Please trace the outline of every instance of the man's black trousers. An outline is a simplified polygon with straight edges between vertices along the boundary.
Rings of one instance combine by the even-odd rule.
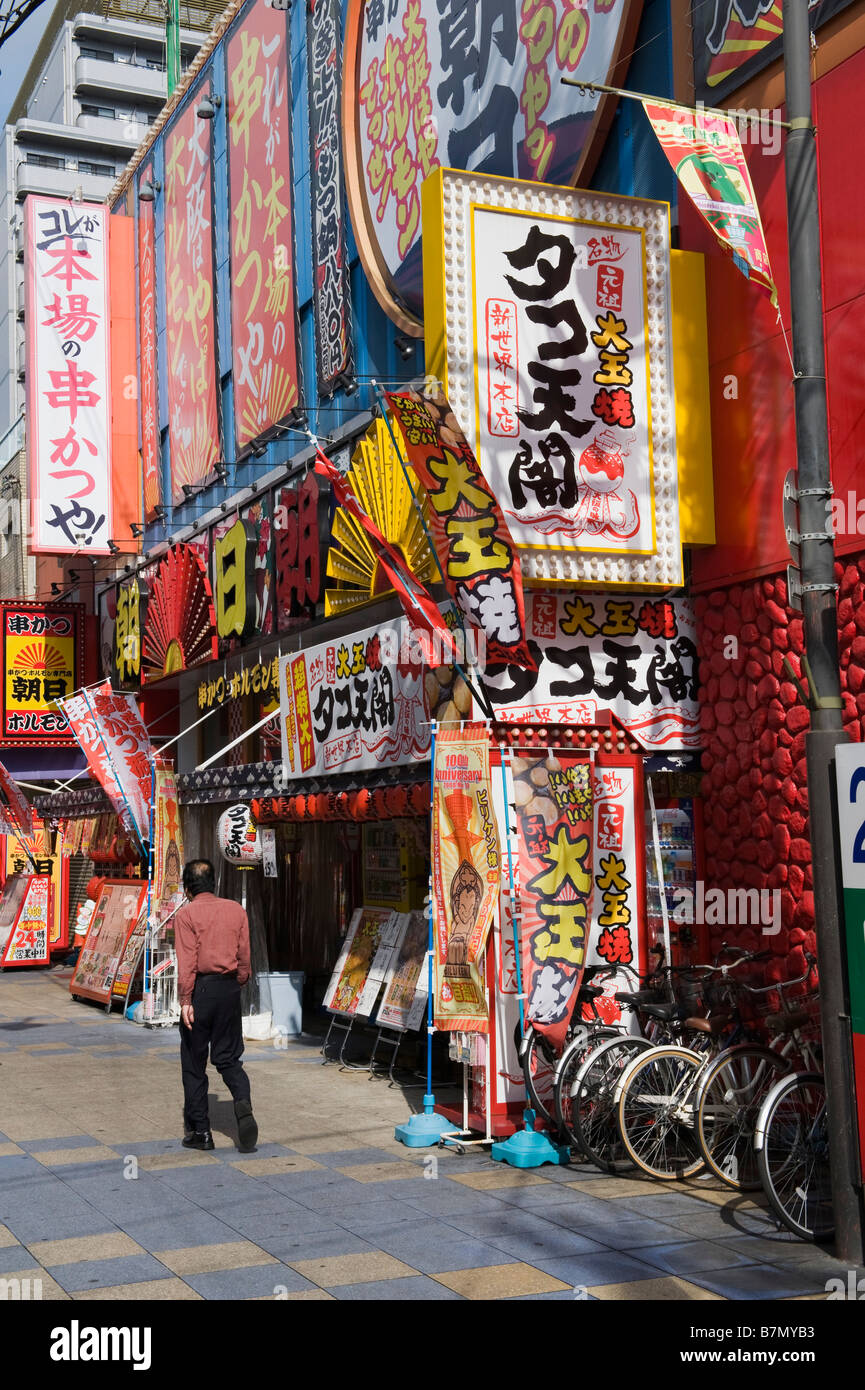
[[[227,1085],[235,1101],[250,1099],[250,1084],[241,1062],[243,1051],[241,1012],[241,987],[235,976],[215,975],[198,975],[193,991],[192,1002],[194,1018],[191,1028],[180,1027],[182,1077],[185,1097],[184,1116],[187,1131],[204,1132],[210,1129],[207,1098],[208,1088],[206,1069],[209,1049],[211,1061]]]

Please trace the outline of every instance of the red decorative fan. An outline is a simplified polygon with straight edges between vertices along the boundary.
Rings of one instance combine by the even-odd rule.
[[[190,546],[180,545],[170,550],[160,564],[151,588],[142,646],[142,681],[148,683],[216,658],[219,652],[212,593],[203,560]]]

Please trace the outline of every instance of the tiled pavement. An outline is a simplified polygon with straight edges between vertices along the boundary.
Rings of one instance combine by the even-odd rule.
[[[0,1279],[41,1279],[43,1298],[68,1300],[403,1299],[793,1300],[824,1297],[827,1279],[848,1271],[824,1252],[777,1231],[762,1206],[699,1179],[673,1189],[635,1177],[609,1178],[583,1165],[519,1172],[492,1162],[487,1153],[409,1150],[393,1141],[393,1127],[410,1113],[405,1093],[361,1072],[320,1067],[317,1042],[248,1045],[246,1056],[263,1141],[254,1155],[240,1155],[234,1145],[233,1111],[226,1089],[213,1073],[210,1112],[217,1149],[204,1155],[182,1149],[177,1031],[146,1030],[69,998],[67,971],[0,975]]]

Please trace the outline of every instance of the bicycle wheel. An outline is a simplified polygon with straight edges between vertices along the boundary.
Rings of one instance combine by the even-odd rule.
[[[622,1035],[619,1030],[607,1027],[591,1029],[587,1027],[579,1029],[569,1044],[559,1061],[554,1078],[554,1097],[555,1117],[559,1132],[567,1136],[569,1142],[575,1147],[579,1147],[572,1125],[571,1102],[577,1074],[589,1054],[608,1041],[621,1039]]]
[[[789,1067],[788,1061],[770,1048],[745,1044],[720,1054],[710,1066],[700,1082],[696,1103],[696,1133],[702,1155],[711,1172],[731,1188],[742,1191],[758,1190],[761,1185],[753,1139],[758,1114],[767,1094]]]
[[[674,1044],[653,1049],[643,1057],[637,1057],[626,1070],[616,1090],[618,1123],[625,1150],[637,1166],[651,1176],[666,1179],[683,1179],[698,1173],[704,1166],[696,1136],[693,1109],[694,1088],[704,1061],[697,1055]]]
[[[618,1130],[614,1097],[617,1085],[625,1069],[637,1055],[651,1047],[649,1041],[641,1037],[627,1036],[606,1041],[584,1059],[577,1072],[572,1089],[570,1103],[571,1129],[569,1135],[590,1161],[603,1171],[615,1173],[633,1166],[623,1144]]]
[[[759,1172],[768,1200],[780,1220],[803,1240],[827,1241],[834,1233],[830,1178],[825,1086],[823,1078],[815,1073],[796,1073],[779,1082],[766,1098],[758,1119],[755,1135]]]
[[[553,1085],[558,1058],[543,1035],[530,1025],[520,1055],[529,1103],[538,1116],[545,1118],[550,1124],[554,1123],[555,1111],[553,1093]]]

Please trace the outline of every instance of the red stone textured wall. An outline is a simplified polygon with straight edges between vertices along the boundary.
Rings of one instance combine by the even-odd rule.
[[[714,946],[723,939],[750,949],[772,949],[775,957],[766,969],[768,981],[805,973],[803,948],[815,951],[813,886],[809,835],[805,743],[810,718],[782,665],[786,655],[798,677],[803,644],[803,620],[786,607],[786,581],[780,577],[752,581],[713,591],[696,599],[702,729],[706,839],[706,889],[779,889],[782,927],[777,935],[762,936],[759,926],[709,927]],[[865,738],[865,556],[836,565],[844,728],[855,742]]]

